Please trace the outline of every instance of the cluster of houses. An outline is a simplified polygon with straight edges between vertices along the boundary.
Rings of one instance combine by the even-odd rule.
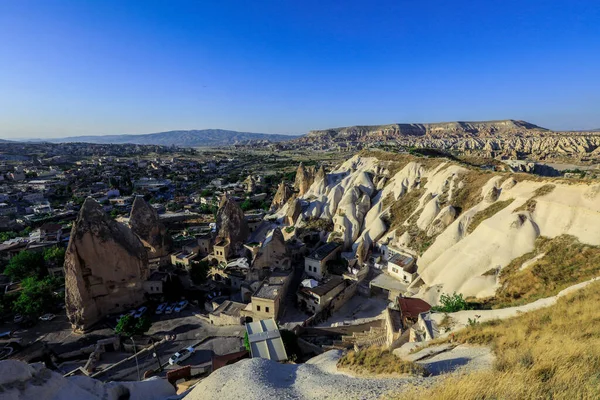
[[[160,300],[165,294],[166,286],[174,274],[180,278],[185,289],[200,289],[203,295],[206,319],[216,325],[240,325],[253,326],[258,339],[260,325],[250,325],[259,321],[282,322],[287,310],[304,314],[302,325],[309,325],[329,318],[355,296],[381,296],[392,304],[386,311],[386,342],[390,345],[412,329],[412,341],[436,336],[424,304],[410,300],[411,291],[420,281],[414,256],[390,245],[382,244],[371,249],[367,262],[358,262],[355,254],[344,252],[344,246],[317,225],[294,226],[301,211],[282,217],[261,208],[273,199],[272,189],[261,175],[251,174],[243,181],[228,182],[222,177],[235,159],[200,162],[170,157],[125,157],[101,156],[77,161],[68,168],[39,165],[0,166],[0,227],[20,224],[33,227],[28,235],[9,239],[0,245],[0,259],[7,261],[20,251],[32,251],[68,243],[71,221],[76,217],[78,204],[74,199],[92,197],[108,212],[116,211],[115,217],[125,223],[136,196],[145,196],[173,237],[169,253],[149,260],[151,272],[143,285],[148,298]],[[200,283],[192,281],[192,271],[200,264],[207,266],[208,281]],[[200,186],[192,184],[199,175],[213,177]],[[52,267],[51,276],[63,274],[60,267]],[[234,209],[224,216],[221,210],[228,207]],[[69,198],[58,206],[54,199]],[[177,203],[178,207],[170,209],[171,203]],[[235,222],[228,230],[226,224]]]

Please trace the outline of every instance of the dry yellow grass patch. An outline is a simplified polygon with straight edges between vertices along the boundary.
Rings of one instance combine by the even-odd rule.
[[[500,281],[501,285],[491,303],[496,308],[525,304],[541,298],[552,296],[571,285],[585,281],[600,275],[600,247],[580,243],[576,237],[568,235],[562,235],[555,238],[539,237],[536,241],[534,250],[514,260],[500,272]],[[541,254],[545,255],[523,270],[519,270],[523,264]]]
[[[397,399],[600,399],[600,281],[577,292],[562,298],[552,307],[531,312],[508,320],[477,324],[456,333],[455,339],[462,343],[473,343],[491,345],[498,359],[492,371],[452,376],[429,389],[415,388],[406,394],[398,395]]]
[[[512,203],[515,199],[510,199],[502,201],[498,201],[492,204],[483,210],[476,213],[469,224],[467,229],[468,233],[473,232],[478,225],[485,220],[491,217]]]
[[[399,228],[411,215],[415,211],[419,205],[419,201],[425,192],[425,185],[428,179],[424,178],[421,181],[419,188],[412,189],[412,190],[401,197],[398,200],[394,201],[391,194],[383,200],[383,206],[386,207],[391,204],[390,211],[389,209],[390,219],[389,224],[390,229]]]
[[[338,368],[345,369],[361,374],[411,374],[422,375],[426,374],[426,370],[421,366],[412,362],[404,361],[394,355],[389,351],[377,346],[372,346],[368,348],[357,351],[359,352],[351,351],[347,352],[337,363]]]
[[[483,186],[495,175],[489,171],[471,170],[459,175],[457,182],[463,182],[463,187],[454,191],[450,202],[457,210],[459,214],[473,207],[482,200],[481,191]]]

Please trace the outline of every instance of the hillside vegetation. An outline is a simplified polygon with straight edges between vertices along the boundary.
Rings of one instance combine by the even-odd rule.
[[[590,279],[600,275],[600,247],[581,243],[574,236],[564,235],[554,238],[540,237],[536,239],[535,250],[517,258],[500,272],[500,286],[494,299],[491,303],[495,308],[514,306],[529,303],[538,299],[551,296],[570,286]],[[523,264],[537,256],[541,257],[522,269]]]
[[[402,360],[394,355],[388,350],[383,349],[378,346],[373,346],[357,351],[349,351],[338,361],[337,366],[341,369],[346,369],[361,374],[404,374],[425,375],[426,371],[423,367],[415,363]]]
[[[431,388],[425,389],[414,388],[410,393],[394,397],[398,399],[545,399],[600,399],[600,332],[597,325],[600,320],[600,282],[596,282],[577,292],[562,298],[552,307],[527,313],[512,319],[476,324],[456,333],[455,340],[461,343],[479,344],[491,346],[497,358],[492,371],[450,376]]]

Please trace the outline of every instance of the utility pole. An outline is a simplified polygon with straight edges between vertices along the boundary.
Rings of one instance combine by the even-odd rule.
[[[162,372],[163,370],[162,364],[159,357],[158,353],[156,350],[155,343],[153,339],[152,341],[153,355],[156,359],[159,367],[159,371]]]
[[[138,362],[137,353],[134,340],[132,335],[131,339],[133,344],[134,356],[135,357],[137,373],[138,377],[138,381],[141,381],[139,366]]]

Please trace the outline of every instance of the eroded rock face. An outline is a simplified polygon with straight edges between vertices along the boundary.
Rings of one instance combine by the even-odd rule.
[[[457,214],[456,209],[452,206],[447,206],[442,209],[427,230],[427,237],[435,236],[443,232],[456,218]]]
[[[298,167],[295,180],[294,187],[298,192],[298,195],[301,196],[307,192],[314,181],[315,177],[315,173],[314,168],[305,168],[303,164],[304,163],[300,163],[299,167]]]
[[[275,228],[266,238],[258,252],[255,256],[252,265],[252,269],[259,269],[281,267],[288,268],[290,264],[288,253],[283,235],[279,228]]]
[[[226,195],[224,195],[221,200],[217,214],[216,223],[218,233],[216,239],[216,243],[222,242],[230,244],[230,255],[235,255],[239,254],[243,247],[243,245],[247,239],[249,234],[249,228],[243,212],[237,203]]]
[[[279,185],[276,193],[274,197],[271,205],[271,209],[275,211],[280,209],[291,197],[293,193],[291,189],[282,181]]]
[[[286,218],[285,218],[288,225],[293,226],[296,222],[302,211],[300,200],[296,198],[297,199],[290,200],[290,203],[286,214]]]
[[[148,251],[148,258],[165,257],[170,253],[172,245],[172,240],[165,226],[161,223],[156,210],[147,203],[141,196],[137,196],[133,203],[129,221],[129,225],[134,234],[136,234]]]
[[[67,315],[75,331],[84,331],[108,314],[121,312],[136,307],[144,301],[143,283],[148,275],[148,261],[147,252],[141,241],[126,225],[116,222],[104,213],[100,204],[88,197],[83,204],[78,217],[73,226],[65,257],[65,299]]]

